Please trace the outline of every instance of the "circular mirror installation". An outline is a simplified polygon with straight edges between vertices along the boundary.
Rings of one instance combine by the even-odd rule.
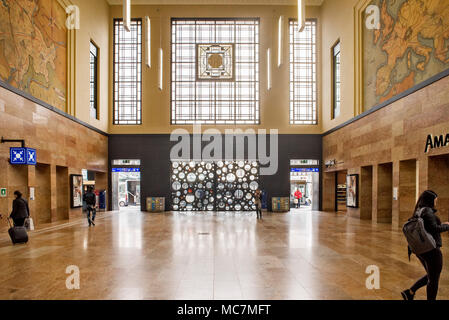
[[[253,210],[255,193],[259,186],[259,163],[240,160],[238,161],[199,162],[193,161],[183,162],[175,161],[171,164],[171,183],[172,195],[171,202],[173,210],[201,211],[205,210],[209,211],[218,210],[234,211]]]
[[[244,196],[244,192],[241,190],[236,190],[234,194],[234,197],[239,200],[240,198],[241,200]]]
[[[227,174],[226,178],[227,182],[233,183],[234,181],[235,183],[236,177],[233,173],[228,173],[230,174]]]
[[[173,182],[172,186],[173,190],[177,190],[176,191],[181,189],[182,185],[179,181],[174,181],[176,182]]]
[[[245,175],[245,171],[242,169],[238,169],[236,172],[236,176],[239,178],[243,178]]]
[[[191,183],[195,182],[196,180],[196,175],[193,173],[189,173],[187,176],[187,181]]]
[[[258,189],[259,185],[256,181],[252,181],[250,184],[250,189],[254,191],[256,191]]]
[[[190,194],[186,195],[186,202],[189,203],[193,203],[195,200],[195,196],[193,194]]]
[[[199,199],[202,199],[203,198],[205,194],[203,190],[199,189],[200,190],[196,190],[195,193],[195,197]]]

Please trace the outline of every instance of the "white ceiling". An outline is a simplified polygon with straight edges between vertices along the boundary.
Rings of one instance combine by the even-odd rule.
[[[131,4],[136,5],[297,5],[297,0],[131,0]],[[306,0],[306,5],[320,6],[325,0]],[[120,5],[124,2],[121,0],[107,0],[110,5]]]

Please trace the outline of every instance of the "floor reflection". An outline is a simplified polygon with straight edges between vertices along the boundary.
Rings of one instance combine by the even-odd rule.
[[[138,210],[128,210],[113,213],[97,221],[97,226],[89,228],[86,223],[70,225],[56,230],[31,234],[29,243],[24,246],[12,246],[7,242],[0,244],[0,298],[5,299],[400,299],[399,292],[423,274],[422,266],[414,259],[408,263],[405,240],[400,230],[392,230],[390,225],[377,225],[340,215],[304,210],[295,210],[289,213],[265,213],[263,220],[257,221],[254,213],[145,213]],[[67,290],[65,268],[70,265],[79,266],[81,273],[81,290]],[[381,272],[381,290],[366,290],[367,265],[377,265]],[[439,299],[449,298],[448,273],[443,270]],[[416,297],[425,299],[425,290]],[[443,255],[447,255],[447,250],[443,247]]]

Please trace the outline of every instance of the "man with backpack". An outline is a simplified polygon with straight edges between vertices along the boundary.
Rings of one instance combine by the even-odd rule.
[[[404,300],[413,300],[417,290],[427,285],[427,300],[436,300],[438,290],[440,275],[442,270],[443,260],[441,250],[442,242],[440,233],[449,231],[449,222],[442,223],[436,213],[437,195],[434,191],[426,190],[420,197],[416,205],[413,217],[409,219],[409,221],[404,224],[403,231],[407,239],[409,254],[414,253],[423,265],[426,271],[426,275],[419,279],[410,289],[404,290],[401,294]]]
[[[84,194],[83,199],[86,203],[87,207],[87,217],[89,225],[89,228],[91,225],[95,226],[96,208],[96,195],[93,191],[93,187],[89,187],[87,193]],[[91,211],[92,213],[92,220],[91,217]]]

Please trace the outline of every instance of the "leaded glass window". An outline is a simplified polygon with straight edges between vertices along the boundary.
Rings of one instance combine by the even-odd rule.
[[[171,48],[171,124],[259,124],[259,19],[253,18],[203,18],[199,19],[183,18],[172,18]]]

